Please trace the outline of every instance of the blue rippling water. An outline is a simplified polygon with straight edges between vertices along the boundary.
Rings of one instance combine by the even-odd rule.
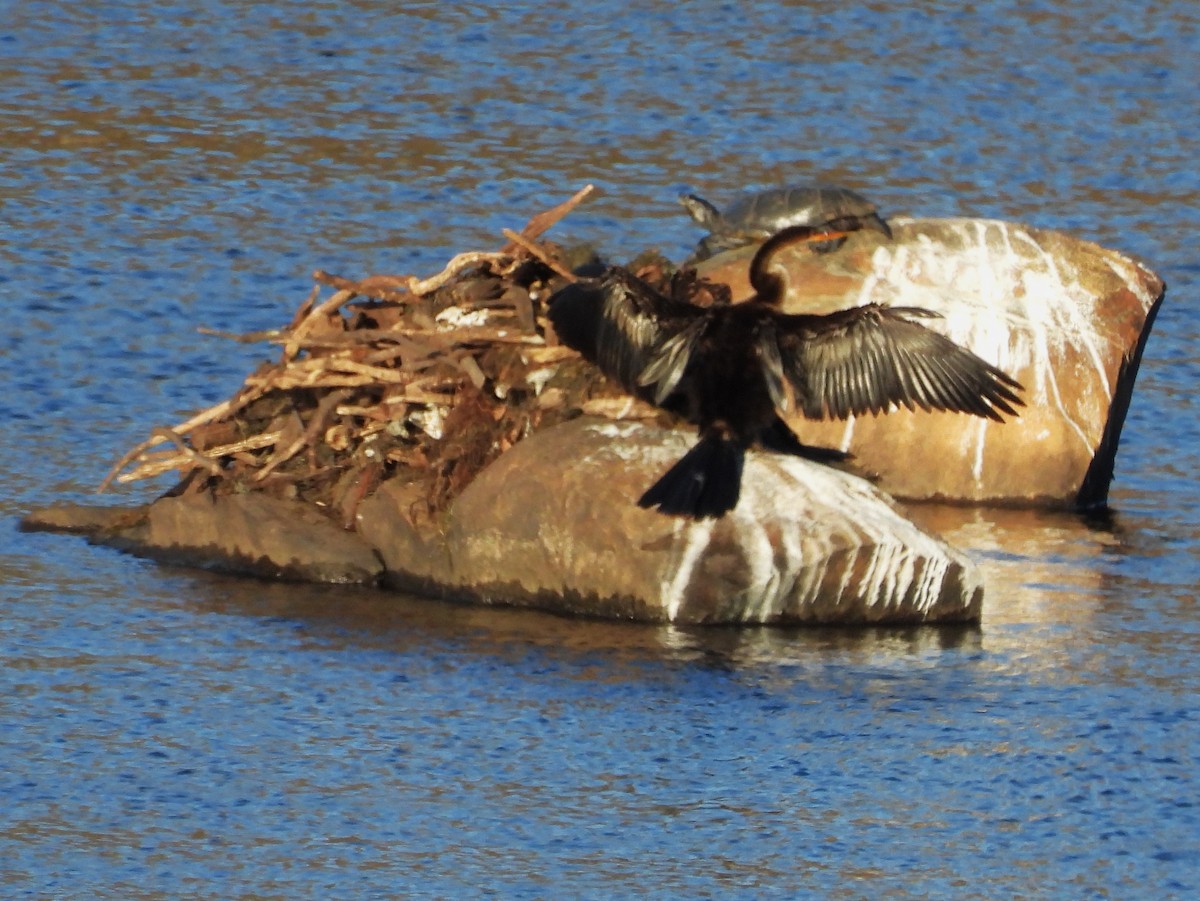
[[[1199,891],[1197,541],[1197,280],[1200,19],[1190,4],[870,3],[397,4],[357,2],[62,5],[37,1],[6,6],[0,21],[0,376],[0,605],[0,884],[6,897],[440,897],[1189,898]],[[1169,284],[1125,429],[1108,522],[1015,511],[964,511],[957,527],[987,578],[987,604],[980,628],[875,631],[685,630],[564,620],[525,612],[468,609],[344,589],[277,585],[157,567],[68,537],[17,533],[21,513],[57,499],[87,500],[113,460],[150,429],[227,397],[265,350],[196,334],[199,325],[242,332],[279,326],[309,290],[309,271],[427,274],[592,181],[602,193],[558,227],[563,239],[594,241],[619,258],[651,245],[679,257],[698,237],[673,200],[685,188],[725,201],[741,188],[818,176],[859,187],[890,213],[993,216],[1064,229],[1144,258]],[[164,483],[101,501],[150,498]]]

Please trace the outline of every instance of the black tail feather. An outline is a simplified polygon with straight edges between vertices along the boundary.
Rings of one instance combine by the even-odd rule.
[[[736,506],[739,496],[745,453],[743,448],[726,438],[712,435],[705,436],[644,493],[637,503],[642,508],[656,508],[664,514],[686,516],[698,519],[720,517]]]

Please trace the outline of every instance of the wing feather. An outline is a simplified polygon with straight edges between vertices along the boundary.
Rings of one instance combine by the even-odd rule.
[[[756,337],[756,353],[770,398],[777,410],[787,412],[792,405],[786,383],[787,378],[780,350],[777,332],[773,319],[766,319],[759,326]]]
[[[654,404],[662,405],[675,389],[684,375],[693,352],[704,330],[705,322],[702,318],[695,318],[681,330],[671,334],[663,331],[662,340],[648,351],[648,362],[637,375],[636,382],[637,386],[654,388]]]
[[[667,366],[667,376],[675,377],[668,361],[662,360],[663,347],[699,317],[703,309],[664,296],[624,269],[612,266],[599,279],[576,282],[561,289],[550,299],[548,315],[561,341],[576,350],[631,393],[644,394],[646,384],[640,378],[650,365]],[[672,345],[671,353],[687,353],[689,348]]]
[[[889,308],[872,304],[824,316],[806,315],[778,315],[777,334],[783,368],[805,416],[815,419],[882,413],[894,405],[913,409],[958,411],[998,420],[1005,414],[1015,415],[1015,407],[1023,404],[1016,392],[1021,386],[1009,376],[956,343],[914,320],[937,316],[920,308]]]

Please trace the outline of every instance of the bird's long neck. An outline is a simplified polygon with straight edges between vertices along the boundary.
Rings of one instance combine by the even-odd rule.
[[[801,225],[786,228],[774,234],[761,245],[752,260],[749,270],[749,280],[758,301],[773,306],[780,306],[790,286],[790,278],[788,268],[776,258],[780,251],[797,244],[838,239],[846,235],[847,231],[835,231]]]

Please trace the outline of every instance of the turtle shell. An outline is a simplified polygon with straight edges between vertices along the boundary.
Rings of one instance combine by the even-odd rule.
[[[693,260],[699,261],[720,252],[760,241],[785,228],[797,225],[828,227],[832,229],[872,229],[891,237],[890,229],[878,213],[875,204],[857,192],[838,186],[818,184],[806,184],[780,187],[743,195],[722,213],[705,199],[692,195],[683,195],[680,200],[694,220],[711,232],[700,242],[693,255]]]

